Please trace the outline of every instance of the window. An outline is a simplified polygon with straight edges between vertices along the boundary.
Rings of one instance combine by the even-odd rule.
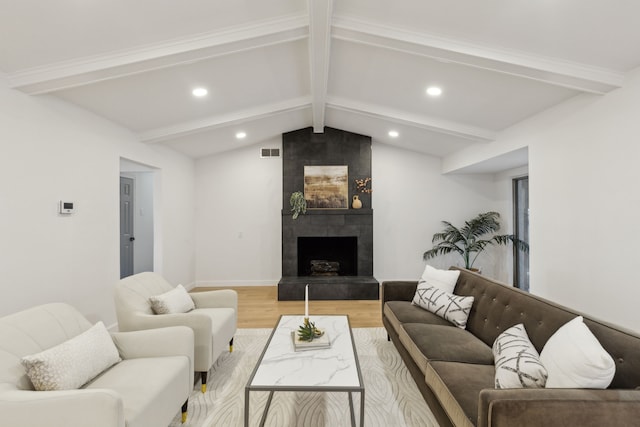
[[[513,188],[515,236],[519,239],[529,243],[529,200],[528,177],[521,177],[513,180]],[[528,292],[529,290],[529,253],[519,250],[514,250],[514,286]]]

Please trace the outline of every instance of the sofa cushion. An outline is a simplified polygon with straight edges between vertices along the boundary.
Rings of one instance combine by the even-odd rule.
[[[62,343],[36,354],[24,356],[21,361],[35,389],[41,391],[66,390],[78,388],[114,364],[121,360],[117,349],[103,323],[100,321],[84,332]]]
[[[416,351],[410,351],[414,360],[419,366],[427,361],[449,361],[493,365],[493,354],[491,348],[465,330],[449,326],[410,323],[402,325],[402,332],[399,333],[401,341],[405,344],[411,342]]]
[[[386,316],[392,316],[398,320],[399,324],[408,323],[418,323],[433,324],[447,326],[453,326],[452,323],[433,313],[425,310],[415,305],[409,301],[387,301],[384,310]]]
[[[184,373],[190,369],[190,362],[188,358],[183,356],[161,357],[126,359],[105,372],[86,385],[85,389],[107,389],[115,391],[122,399],[124,407],[124,417],[127,427],[154,427],[166,425],[166,420],[173,418],[178,411],[175,402],[183,399],[193,388],[193,384],[189,384],[189,377]]]
[[[185,313],[194,309],[195,305],[185,288],[179,284],[173,289],[162,294],[149,297],[149,302],[155,314],[162,314]]]
[[[540,388],[544,387],[547,379],[547,371],[540,361],[539,355],[535,348],[529,339],[523,324],[518,324],[508,329],[498,336],[492,348],[494,355],[495,363],[495,388]]]
[[[416,291],[412,303],[449,321],[458,327],[464,329],[473,303],[474,297],[468,296],[458,296],[451,293],[447,292],[436,286],[425,283],[418,283]]]
[[[426,265],[425,269],[418,283],[425,283],[428,285],[436,286],[440,289],[449,293],[453,293],[454,288],[460,274],[460,270],[440,270],[428,265]]]
[[[454,425],[459,427],[476,425],[478,413],[478,397],[481,390],[488,388],[493,388],[494,378],[494,365],[489,365],[439,361],[429,362],[425,376],[425,381],[434,393]]]
[[[409,323],[416,323],[433,324],[454,327],[450,322],[435,314],[425,310],[413,304],[409,301],[386,301],[383,311],[385,315],[394,326],[394,328],[398,333],[400,324]]]
[[[540,360],[547,369],[549,377],[546,386],[550,388],[598,388],[603,389],[609,386],[615,374],[615,362],[602,346],[584,323],[581,315],[561,326],[549,339],[541,353]]]
[[[427,360],[401,326],[405,323],[430,324],[440,325],[447,328],[456,329],[451,323],[434,314],[420,308],[407,301],[388,301],[384,307],[384,314],[393,329],[399,336],[401,342],[411,355],[420,370],[424,373],[426,366]]]

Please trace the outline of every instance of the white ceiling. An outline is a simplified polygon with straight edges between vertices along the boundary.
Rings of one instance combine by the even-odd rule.
[[[0,0],[0,68],[13,88],[32,95],[50,94],[72,102],[126,127],[148,144],[165,144],[196,158],[271,139],[286,131],[312,126],[317,133],[327,126],[372,136],[377,141],[441,157],[472,145],[488,143],[507,127],[580,93],[604,94],[623,85],[625,74],[640,65],[640,0],[535,0],[243,0],[132,0]],[[483,165],[489,171],[526,163],[526,155],[510,155]],[[438,99],[426,96],[425,89],[431,85],[441,86],[443,93]],[[192,88],[206,87],[210,94],[198,100],[191,95]],[[234,135],[242,129],[248,136],[239,142]],[[400,132],[396,139],[387,135],[390,129]]]

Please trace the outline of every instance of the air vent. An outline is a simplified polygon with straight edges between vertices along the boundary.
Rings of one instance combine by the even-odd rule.
[[[261,148],[261,157],[263,158],[276,157],[280,157],[280,149],[278,148]]]

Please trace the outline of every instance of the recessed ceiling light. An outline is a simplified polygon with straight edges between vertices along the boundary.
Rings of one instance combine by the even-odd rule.
[[[205,88],[200,87],[198,88],[193,89],[192,94],[197,97],[203,97],[207,95],[208,94],[208,90]]]
[[[246,133],[241,131],[241,132],[236,133],[236,135],[235,135],[237,139],[244,139],[246,137]]]
[[[393,138],[395,138],[399,136],[399,133],[397,131],[393,130],[392,130],[388,132],[388,135]]]
[[[442,89],[439,87],[435,86],[431,86],[426,89],[426,93],[431,96],[434,97],[440,96],[442,93]]]

